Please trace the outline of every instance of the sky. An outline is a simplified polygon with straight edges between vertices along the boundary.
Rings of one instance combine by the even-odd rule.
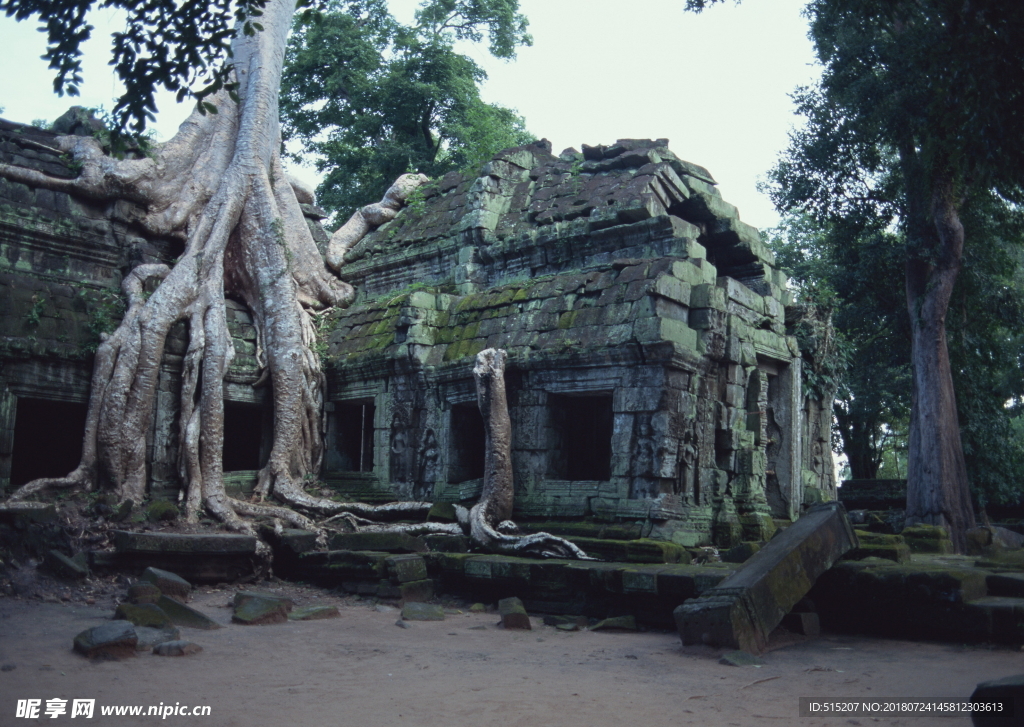
[[[698,15],[683,12],[684,0],[519,0],[534,39],[533,47],[521,48],[514,62],[492,59],[483,47],[462,46],[490,75],[482,90],[483,99],[517,109],[534,135],[551,140],[555,153],[569,147],[611,143],[621,138],[667,138],[677,156],[706,167],[718,182],[724,198],[739,208],[742,219],[761,229],[778,224],[778,215],[757,186],[787,145],[789,131],[801,123],[790,96],[797,86],[811,84],[820,74],[801,12],[806,0],[747,0],[739,6],[727,1]],[[0,44],[5,72],[0,75],[0,106],[6,119],[28,123],[41,118],[51,122],[73,104],[111,108],[120,88],[109,67],[109,32],[119,27],[113,10],[93,12],[94,38],[85,46],[85,82],[81,98],[57,97],[52,92],[52,74],[39,57],[45,50],[45,36],[37,32],[35,23],[0,17]],[[178,106],[169,94],[158,99],[160,111],[155,129],[163,140],[169,138],[191,109],[189,102]],[[390,0],[394,14],[410,21],[417,0]],[[294,174],[316,184],[316,174],[312,169],[292,169]]]

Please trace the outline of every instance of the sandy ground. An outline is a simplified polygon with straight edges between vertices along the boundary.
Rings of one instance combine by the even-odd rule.
[[[294,725],[427,726],[549,725],[561,727],[739,725],[968,725],[969,718],[798,717],[798,698],[811,697],[824,700],[967,699],[978,681],[1024,672],[1024,653],[1015,650],[834,636],[782,638],[760,667],[733,667],[718,663],[719,651],[683,648],[676,634],[665,632],[561,632],[535,619],[533,631],[503,631],[493,613],[465,613],[463,604],[451,604],[445,622],[414,622],[407,630],[396,626],[397,609],[313,589],[274,583],[259,588],[291,594],[301,604],[335,604],[342,610],[340,619],[261,626],[231,625],[228,603],[236,588],[199,589],[192,604],[226,626],[216,631],[182,630],[182,636],[204,647],[201,655],[173,658],[143,654],[131,660],[91,662],[70,650],[74,635],[111,617],[114,594],[99,595],[92,606],[82,601],[55,603],[16,597],[0,598],[0,725],[50,724],[143,725],[160,721],[159,717],[100,716],[100,705],[209,705],[209,717],[166,717],[172,724],[232,726]],[[96,699],[94,718],[15,718],[17,699]]]

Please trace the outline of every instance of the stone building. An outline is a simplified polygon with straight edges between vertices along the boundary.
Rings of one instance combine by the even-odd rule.
[[[793,520],[804,503],[835,496],[830,445],[830,407],[803,393],[801,371],[805,356],[786,325],[800,318],[770,251],[720,195],[708,170],[676,158],[664,141],[621,140],[615,144],[552,155],[546,142],[504,151],[474,174],[451,173],[426,188],[396,219],[367,236],[346,254],[343,276],[361,292],[357,305],[336,314],[328,340],[330,379],[328,482],[347,494],[366,501],[399,498],[473,502],[481,488],[483,436],[470,373],[475,353],[490,346],[508,350],[509,405],[513,424],[517,519],[583,519],[640,524],[642,535],[689,545],[767,539],[774,530],[773,519]]]
[[[360,291],[355,305],[326,317],[320,349],[328,367],[328,446],[322,479],[339,494],[369,502],[403,499],[475,501],[482,485],[483,431],[470,375],[475,353],[489,346],[509,351],[507,379],[514,433],[517,520],[627,524],[639,535],[690,545],[765,539],[774,529],[773,519],[795,519],[804,503],[835,495],[828,439],[830,407],[803,393],[801,367],[814,362],[792,333],[799,311],[789,305],[785,279],[758,235],[719,194],[708,171],[678,159],[659,141],[629,141],[553,156],[546,142],[504,151],[473,174],[452,173],[425,188],[395,220],[367,236],[345,255],[344,277]],[[36,477],[66,475],[79,459],[93,352],[103,331],[113,329],[121,315],[120,280],[134,264],[173,261],[183,248],[180,240],[147,238],[134,224],[130,202],[97,203],[0,179],[0,493]],[[255,331],[244,305],[227,300],[236,353],[227,381],[224,461],[229,485],[245,492],[268,454],[272,412],[266,388],[256,387]],[[177,499],[177,385],[186,333],[183,327],[167,344],[153,429],[149,432],[151,497]],[[53,133],[0,120],[0,161],[68,177],[75,171],[52,148]],[[319,241],[322,210],[303,207]],[[72,117],[63,133],[79,131]]]

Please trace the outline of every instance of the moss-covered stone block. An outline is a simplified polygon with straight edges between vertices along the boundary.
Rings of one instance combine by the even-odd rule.
[[[901,534],[913,553],[944,554],[949,554],[954,552],[953,544],[946,529],[938,526],[922,524],[905,527]]]

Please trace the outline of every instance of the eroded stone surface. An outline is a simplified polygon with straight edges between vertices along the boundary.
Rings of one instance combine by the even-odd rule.
[[[74,639],[74,649],[80,653],[90,658],[110,658],[117,659],[135,656],[138,639],[134,626],[130,623],[125,621],[115,621],[88,629],[78,634]]]

